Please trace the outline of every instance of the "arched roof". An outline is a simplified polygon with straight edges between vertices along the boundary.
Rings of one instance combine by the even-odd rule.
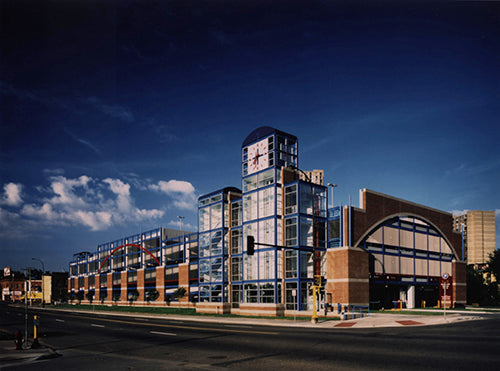
[[[242,145],[242,148],[257,141],[270,135],[276,133],[293,138],[297,141],[297,137],[274,128],[267,126],[261,126],[253,131],[247,136]]]

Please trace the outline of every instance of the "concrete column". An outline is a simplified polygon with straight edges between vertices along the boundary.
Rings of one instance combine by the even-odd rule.
[[[415,308],[415,292],[416,294],[415,286],[411,285],[413,286],[409,286],[407,292],[407,307],[408,309],[412,309]]]

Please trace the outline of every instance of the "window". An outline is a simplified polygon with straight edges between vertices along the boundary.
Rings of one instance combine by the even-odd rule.
[[[274,169],[270,169],[268,170],[263,172],[259,174],[259,189],[260,187],[264,187],[266,186],[274,183]]]
[[[222,231],[218,231],[214,233],[213,232],[210,245],[211,255],[213,256],[222,254],[222,248],[223,242],[222,235]]]
[[[222,204],[220,203],[218,204],[212,205],[210,208],[211,217],[210,228],[211,229],[221,228],[222,226]]]
[[[156,269],[146,269],[144,273],[144,278],[145,282],[151,282],[156,281]]]
[[[254,280],[258,279],[258,255],[256,254],[254,255],[245,255],[244,258],[244,280]]]
[[[257,188],[257,175],[253,175],[255,176],[246,177],[248,178],[243,179],[243,192],[245,193],[253,190]]]
[[[287,215],[292,214],[297,212],[297,194],[296,190],[297,188],[296,184],[291,186],[285,187],[285,215]]]
[[[259,218],[262,218],[274,215],[274,198],[275,188],[270,188],[259,191]]]
[[[260,303],[274,303],[274,291],[275,293],[274,287],[274,283],[263,283],[265,284],[260,284],[260,291],[259,289],[260,295]]]
[[[231,280],[234,281],[241,281],[242,279],[242,258],[240,257],[232,257],[231,260]]]
[[[275,220],[273,219],[269,219],[265,220],[259,221],[258,226],[259,224],[258,242],[273,245],[275,244],[275,233],[274,224]]]
[[[287,250],[289,251],[285,251],[285,277],[288,278],[296,278],[297,276],[297,251],[293,251]]]
[[[289,218],[285,220],[285,245],[288,246],[293,246],[297,245],[297,218]]]
[[[112,274],[112,281],[113,285],[117,285],[121,284],[121,274],[120,272],[116,272]]]
[[[243,220],[244,222],[256,219],[257,217],[257,193],[252,193],[254,194],[247,195],[243,197]]]
[[[244,299],[245,303],[257,303],[258,301],[258,289],[256,284],[245,284],[244,287]]]
[[[210,229],[210,218],[209,207],[205,208],[199,209],[199,229],[201,233]]]
[[[233,202],[231,205],[231,227],[233,227],[241,225],[241,201],[236,201],[238,202]]]
[[[214,258],[216,259],[211,259],[211,282],[218,282],[222,281],[223,277],[223,273],[222,275],[223,269],[222,262],[222,258]]]
[[[242,233],[241,229],[237,229],[239,230],[232,230],[231,233],[231,253],[234,254],[238,254],[242,252]]]
[[[259,279],[262,280],[274,279],[275,261],[275,255],[274,251],[265,251],[259,253]]]
[[[127,283],[137,283],[137,271],[128,271],[127,274]]]
[[[208,233],[203,233],[205,234],[200,234],[199,239],[199,256],[201,257],[205,257],[210,256],[210,234]]]
[[[165,286],[178,286],[179,272],[178,267],[174,267],[170,268],[165,268]]]

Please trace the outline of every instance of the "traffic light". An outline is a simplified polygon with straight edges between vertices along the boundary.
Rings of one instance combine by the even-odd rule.
[[[254,255],[254,251],[255,247],[254,237],[250,235],[248,235],[247,238],[247,255]]]

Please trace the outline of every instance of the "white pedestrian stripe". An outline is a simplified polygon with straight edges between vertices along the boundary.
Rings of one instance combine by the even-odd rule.
[[[102,328],[106,326],[103,325],[93,324],[90,325],[93,327],[98,327]]]

